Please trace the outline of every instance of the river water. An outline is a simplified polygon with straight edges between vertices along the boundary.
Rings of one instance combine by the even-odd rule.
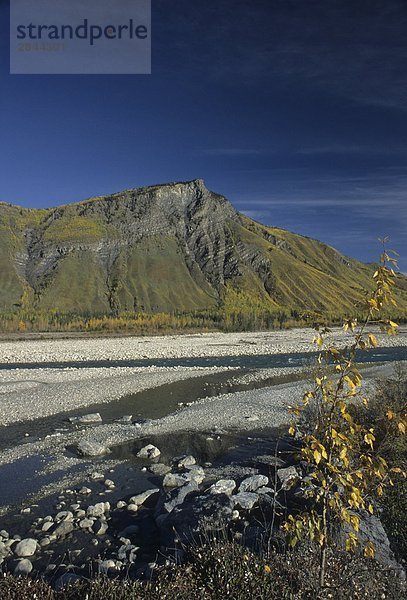
[[[304,352],[302,353],[291,353],[256,355],[222,356],[218,357],[200,357],[153,359],[121,360],[110,361],[106,360],[97,361],[22,363],[0,363],[0,370],[34,369],[89,368],[141,367],[155,366],[160,367],[235,367],[245,369],[253,369],[303,366],[315,360],[318,352]],[[380,348],[357,352],[357,362],[363,363],[370,362],[382,362],[407,360],[407,347],[403,346]]]
[[[300,367],[312,363],[315,359],[316,353],[298,353],[273,355],[172,359],[150,360],[85,362],[76,363],[1,364],[0,369],[76,368],[119,367],[165,366],[194,367],[238,367],[237,371],[210,374],[204,377],[197,377],[168,384],[124,397],[108,404],[93,405],[70,413],[61,413],[48,418],[31,421],[29,427],[30,435],[29,440],[25,437],[28,424],[22,423],[0,428],[0,450],[28,441],[34,441],[60,428],[62,432],[71,430],[65,419],[72,414],[78,415],[99,411],[105,424],[125,414],[132,414],[134,418],[149,418],[156,419],[175,411],[180,403],[186,400],[190,402],[209,396],[268,386],[290,380],[297,376],[278,377],[252,382],[248,384],[240,383],[238,376],[256,369],[279,367]],[[0,466],[0,506],[21,501],[28,493],[38,490],[41,486],[55,479],[55,475],[46,477],[33,477],[34,473],[40,471],[43,462],[47,462],[47,457],[32,456],[9,465]],[[402,347],[376,349],[369,352],[359,352],[358,363],[379,363],[407,360],[407,347]],[[225,447],[221,444],[211,458],[226,456],[233,447],[239,447],[238,437],[225,438]],[[182,450],[187,452],[198,449],[190,447],[196,436],[183,436]],[[117,450],[121,458],[128,463],[133,453],[131,447],[127,446]]]

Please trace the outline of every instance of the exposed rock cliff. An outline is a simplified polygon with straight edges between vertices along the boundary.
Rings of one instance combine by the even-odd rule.
[[[187,311],[215,306],[233,289],[255,296],[275,307],[279,305],[302,308],[330,310],[349,307],[359,296],[361,287],[369,282],[369,267],[347,258],[325,244],[281,230],[263,226],[238,213],[226,198],[208,190],[201,179],[135,189],[78,203],[45,210],[31,210],[0,203],[0,309],[4,310],[23,305],[40,308],[92,313],[116,313],[123,310],[170,311]],[[400,281],[399,299],[407,304],[404,279]]]

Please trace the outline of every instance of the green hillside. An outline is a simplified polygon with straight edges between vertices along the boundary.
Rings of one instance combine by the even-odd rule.
[[[242,313],[264,315],[268,312],[287,316],[313,312],[339,317],[353,311],[372,281],[372,267],[346,257],[324,243],[280,229],[265,226],[239,214],[225,198],[207,190],[200,179],[191,182],[168,184],[133,190],[47,210],[31,210],[0,203],[0,311],[4,314],[57,314],[84,315],[88,317],[144,314],[217,312],[219,319],[232,317],[231,328],[241,317]],[[399,275],[395,295],[398,305],[396,312],[400,319],[407,315],[407,278]]]

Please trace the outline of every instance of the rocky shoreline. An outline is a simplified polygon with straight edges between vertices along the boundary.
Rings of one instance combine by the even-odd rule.
[[[103,472],[95,471],[89,473],[89,481],[100,486],[96,495],[88,485],[70,489],[59,495],[55,513],[35,517],[26,531],[25,537],[3,529],[0,533],[0,563],[5,571],[18,575],[30,575],[46,578],[57,589],[78,580],[103,574],[113,577],[150,579],[155,569],[167,564],[182,562],[186,545],[197,542],[200,538],[223,535],[239,540],[252,549],[259,550],[267,544],[279,545],[278,527],[290,511],[307,503],[306,466],[296,461],[293,443],[283,439],[273,447],[270,440],[264,442],[267,453],[251,457],[242,464],[232,463],[222,471],[227,476],[219,479],[219,471],[208,461],[201,466],[193,455],[182,455],[163,462],[160,449],[153,444],[144,445],[137,453],[137,457],[145,461],[144,471],[151,474],[156,485],[138,493],[122,496],[115,494],[116,482]],[[378,518],[367,514],[363,516],[359,538],[361,543],[373,537],[377,550],[377,559],[385,565],[403,575],[403,570],[394,559],[386,533]]]
[[[213,532],[226,527],[231,535],[252,545],[267,537],[270,517],[279,518],[292,506],[304,501],[301,482],[307,472],[297,463],[281,432],[290,420],[287,408],[301,398],[308,376],[297,367],[290,367],[245,371],[222,367],[199,368],[150,366],[146,367],[22,369],[0,371],[0,416],[7,425],[26,427],[28,436],[0,452],[0,476],[23,489],[25,500],[4,502],[0,508],[0,561],[2,569],[15,574],[44,575],[57,587],[77,578],[102,573],[115,576],[149,577],[154,569],[168,561],[182,560],[182,546],[201,530]],[[156,417],[146,418],[131,411],[106,420],[103,406],[111,407],[126,393],[156,390],[161,410]],[[167,398],[172,385],[201,380],[204,386],[211,377],[222,377],[217,393],[193,398],[186,394],[175,403]],[[54,415],[66,416],[63,428],[51,428],[41,437],[29,435],[33,416],[43,420]],[[365,386],[371,386],[374,378],[390,375],[392,364],[364,366]],[[369,531],[376,536],[388,565],[394,565],[387,539],[379,522],[374,522]],[[283,439],[284,450],[276,448],[276,439]],[[221,352],[235,352],[234,345],[222,348]]]

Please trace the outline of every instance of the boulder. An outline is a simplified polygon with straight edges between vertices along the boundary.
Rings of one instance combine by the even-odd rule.
[[[177,488],[187,484],[193,479],[189,474],[183,474],[169,473],[165,475],[163,482],[163,486],[167,488]]]
[[[72,521],[62,521],[61,523],[57,525],[55,529],[51,532],[57,537],[63,537],[67,535],[73,531],[74,527]]]
[[[32,538],[27,538],[20,541],[15,547],[14,552],[18,557],[29,557],[34,555],[37,549],[38,545],[36,540]]]
[[[210,494],[224,494],[230,496],[233,492],[236,487],[236,482],[232,479],[222,479],[213,484],[209,489]]]
[[[70,511],[61,511],[55,516],[55,520],[58,521],[72,521],[73,519],[73,513]]]
[[[71,423],[78,424],[90,424],[101,423],[102,421],[101,415],[98,413],[90,413],[92,414],[88,414],[80,416],[70,417],[69,420]]]
[[[87,509],[86,513],[88,517],[100,517],[104,515],[105,513],[109,512],[111,507],[109,502],[99,502],[101,503],[97,503],[94,505],[90,505]]]
[[[124,424],[128,424],[132,423],[132,419],[133,419],[132,415],[123,415],[122,417],[115,419],[114,423]]]
[[[171,471],[171,467],[168,466],[162,463],[155,463],[157,464],[153,464],[148,467],[148,471],[155,475],[161,476],[165,475]]]
[[[379,563],[396,571],[402,579],[405,579],[405,572],[402,566],[397,562],[391,549],[389,540],[386,532],[379,518],[375,515],[371,515],[367,511],[363,511],[359,514],[360,520],[360,526],[357,534],[359,542],[363,548],[369,541],[374,544],[375,550],[375,558]],[[343,539],[351,530],[349,525],[345,524],[341,536]]]
[[[101,519],[97,519],[94,523],[92,528],[94,533],[97,535],[101,536],[105,534],[108,530],[108,526],[107,522]]]
[[[99,567],[99,571],[104,574],[108,572],[110,568],[111,569],[116,569],[116,564],[114,560],[110,559],[106,560],[99,560],[98,563]]]
[[[98,442],[89,440],[81,440],[78,445],[77,448],[79,455],[84,456],[91,456],[89,457],[101,456],[109,453],[110,452],[109,448]]]
[[[95,520],[88,518],[83,518],[79,523],[79,527],[82,529],[91,529]]]
[[[172,490],[166,494],[161,497],[157,505],[156,510],[156,517],[161,513],[167,514],[171,512],[175,507],[183,503],[185,499],[190,493],[198,490],[198,484],[193,480],[181,487]]]
[[[26,558],[19,560],[15,568],[14,569],[13,573],[15,577],[22,576],[26,576],[30,574],[33,569],[33,566],[30,560]]]
[[[190,466],[195,465],[196,463],[196,459],[191,455],[185,455],[178,457],[174,458],[172,462],[175,465],[180,469]]]
[[[159,457],[161,453],[159,449],[155,446],[152,444],[148,444],[139,451],[136,456],[139,458],[148,459],[154,459]]]
[[[258,502],[259,498],[258,494],[251,492],[239,492],[239,493],[231,497],[231,499],[235,506],[239,506],[243,509],[247,510],[251,510],[255,505]]]
[[[153,488],[134,496],[130,498],[129,503],[132,504],[139,506],[143,505],[148,499],[160,493],[160,490],[157,488]]]
[[[261,487],[267,486],[269,480],[267,476],[258,474],[260,475],[254,475],[243,480],[239,487],[239,492],[254,492]]]
[[[162,543],[169,548],[174,548],[175,536],[179,542],[188,544],[196,540],[201,530],[212,531],[224,530],[226,522],[232,519],[233,509],[233,505],[232,498],[223,494],[204,494],[197,496],[192,494],[184,498],[184,503],[176,505],[165,519],[161,519],[157,521],[161,536]],[[175,491],[179,492],[185,490],[185,487]]]
[[[203,482],[205,478],[205,474],[204,470],[201,466],[197,465],[192,465],[186,467],[187,472],[190,477],[198,483],[198,485],[202,483]]]
[[[96,471],[91,473],[90,472],[89,477],[92,480],[104,479],[104,475],[103,474]]]
[[[125,562],[132,563],[136,560],[137,554],[139,547],[136,546],[131,544],[124,544],[119,548],[118,553],[118,559]]]
[[[277,475],[281,483],[282,490],[287,490],[291,488],[299,478],[299,474],[297,468],[294,466],[290,466],[285,468],[279,469],[277,471]]]

